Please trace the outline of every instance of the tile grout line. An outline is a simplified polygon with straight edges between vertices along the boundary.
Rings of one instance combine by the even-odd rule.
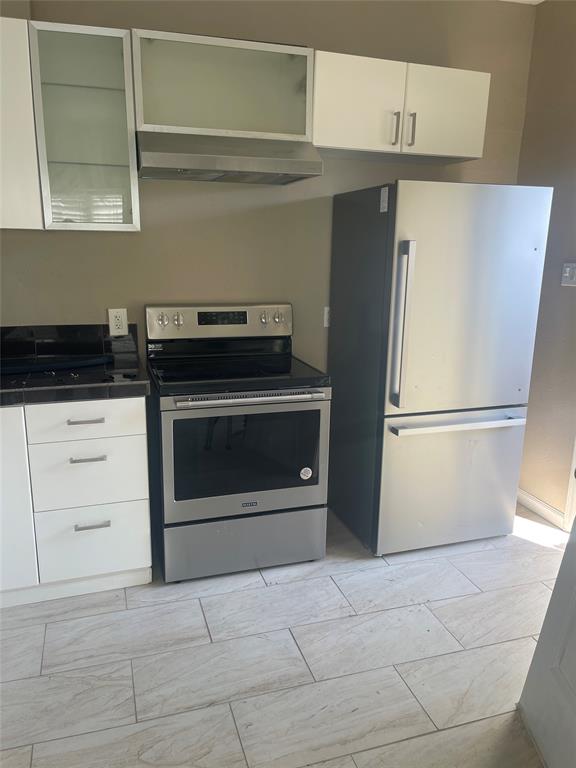
[[[426,709],[424,705],[416,695],[405,679],[401,673],[398,669],[398,665],[393,665],[396,673],[402,681],[412,696],[418,704],[423,712],[433,725],[436,732],[441,730],[430,714]]]
[[[458,729],[468,725],[502,717],[518,711],[516,705],[514,709],[499,713],[471,720],[431,731],[384,744],[376,746],[339,756],[340,757],[351,757],[353,760],[354,755],[372,751],[379,748],[414,740],[435,734]],[[104,733],[122,728],[130,727],[135,724],[123,724],[93,731],[87,731],[67,736],[63,736],[51,739],[47,739],[29,744],[23,744],[16,746],[3,748],[0,752],[12,749],[18,749],[30,746],[33,752],[35,746],[74,738],[78,738],[98,733]],[[137,721],[142,724],[150,723],[156,720],[162,720],[173,717],[177,717],[192,711],[200,711],[204,709],[208,709],[216,705],[208,705],[181,712],[163,715],[153,718]],[[220,702],[217,706],[229,706],[236,726],[236,722],[232,710],[232,704],[244,699],[238,699],[230,702]],[[282,689],[285,690],[292,690],[297,687],[303,686],[295,686],[291,689]],[[242,748],[243,746],[240,736],[239,738]],[[309,683],[303,685],[309,685]]]
[[[447,563],[448,562],[465,578],[474,586],[481,592],[485,591],[469,577],[456,565],[449,559],[447,559]]]
[[[135,685],[134,672],[132,660],[131,658],[130,661],[131,676],[132,684],[133,701],[134,709],[134,714],[135,722],[137,723],[139,722],[136,701],[136,694]]]
[[[114,663],[120,663],[131,660],[148,659],[153,657],[188,651],[194,648],[212,644],[218,645],[222,643],[254,637],[264,634],[270,634],[278,632],[289,631],[293,628],[312,626],[325,623],[337,621],[355,616],[359,618],[370,616],[374,614],[419,606],[428,607],[427,602],[422,603],[413,603],[382,610],[377,610],[315,621],[301,624],[287,625],[271,629],[265,629],[247,634],[221,638],[214,640],[206,623],[206,627],[210,639],[206,642],[197,642],[178,648],[166,650],[156,650],[152,652],[106,661],[95,659],[91,660],[89,664],[82,664],[76,667],[67,667],[50,671],[40,675],[26,678],[19,678],[19,680],[33,679],[37,677],[45,677],[51,674],[58,674],[70,671],[85,669],[103,664]],[[532,637],[532,633],[521,636],[475,646],[468,648],[459,643],[461,648],[441,654],[410,660],[413,661],[420,661],[463,651],[469,651],[515,641]],[[360,671],[364,672],[373,669],[380,669],[390,665],[385,665]],[[340,675],[333,678],[331,677],[325,679],[334,679],[348,675]],[[442,622],[438,619],[444,628],[454,637]],[[472,595],[464,595],[461,597],[467,597]]]
[[[344,757],[350,756],[357,768],[357,764],[354,758],[355,755],[365,754],[376,750],[421,739],[459,729],[474,724],[507,716],[518,712],[516,705],[514,709],[499,713],[471,720],[443,728],[438,728],[434,731],[407,737],[399,740],[374,747],[371,747],[343,756]],[[314,766],[309,767],[314,768]]]
[[[199,598],[199,602],[200,608],[205,626],[208,633],[209,641],[210,644],[214,643],[214,641],[212,635],[206,616],[201,598]]]
[[[353,615],[359,615],[358,613],[350,601],[340,587],[333,577],[333,576],[328,577],[330,578],[332,582],[336,587],[342,596],[353,612]]]
[[[149,724],[154,721],[175,717],[191,712],[205,710],[218,705],[224,706],[228,705],[232,712],[232,704],[241,701],[267,695],[267,693],[278,693],[321,683],[325,681],[310,681],[305,683],[264,693],[259,693],[242,697],[228,701],[224,701],[213,704],[203,705],[178,712],[161,715],[151,718],[145,718],[136,722],[143,724]],[[354,756],[352,755],[370,751],[381,746],[386,746],[412,740],[435,733],[452,730],[469,724],[502,716],[510,713],[516,711],[516,704],[514,709],[492,715],[489,715],[453,725],[443,728],[435,726],[435,730],[402,739],[382,745],[378,745],[365,750],[360,750],[356,753],[349,753],[340,757]],[[29,744],[23,744],[4,748],[7,749],[13,749],[60,741],[72,738],[80,737],[97,733],[102,733],[128,727],[135,725],[135,723],[129,724],[115,725],[97,729],[54,738],[46,739]],[[401,679],[407,686],[421,708],[428,717],[428,713],[406,683],[398,670],[395,669],[395,664],[377,669],[389,669],[394,668]],[[349,674],[329,679],[340,679],[340,677],[349,677]]]
[[[430,603],[425,603],[421,605],[430,613],[430,615],[438,621],[441,625],[454,639],[458,644],[462,650],[466,650],[465,646],[460,642],[460,641],[438,616],[436,616],[430,607]]]
[[[183,597],[146,602],[140,605],[128,606],[126,610],[133,611],[142,608],[151,608],[174,603],[184,603],[193,600],[197,600],[215,597],[220,597],[230,595],[236,595],[258,591],[262,591],[268,586],[265,582],[261,585],[224,592],[220,592],[209,594],[199,594]],[[189,582],[193,583],[194,579]],[[169,586],[169,584],[164,585]]]
[[[397,664],[403,664],[430,661],[451,655],[474,651],[529,639],[536,640],[533,634],[523,636],[469,648],[463,647],[453,650],[433,655],[407,659],[403,661],[386,664],[328,677],[317,679],[310,669],[313,680],[290,686],[285,686],[266,693],[292,689],[306,685],[345,678],[360,674],[364,674],[393,667]],[[153,658],[157,656],[163,656],[175,653],[191,651],[195,649],[212,645],[218,646],[220,643],[251,638],[264,634],[270,634],[278,632],[290,632],[298,646],[290,627],[285,627],[280,629],[263,632],[222,640],[218,640],[211,643],[202,643],[187,646],[171,651],[161,651],[156,653],[105,662],[97,662],[93,664],[59,670],[42,675],[19,679],[12,681],[6,681],[6,683],[45,678],[51,676],[64,674],[68,672],[77,672],[105,664],[119,664]],[[255,694],[242,694],[239,699],[231,699],[216,703],[225,703],[266,694],[257,693]],[[189,709],[198,709],[204,706],[213,706],[209,705],[199,705]],[[310,668],[304,656],[305,664]],[[296,625],[300,626],[311,626],[309,625]],[[303,654],[298,645],[299,651]]]
[[[233,710],[232,706],[230,702],[228,702],[228,705],[238,739],[244,758],[246,768],[248,768],[249,765],[245,750],[239,730]]]
[[[39,626],[45,624],[52,624],[61,623],[67,621],[72,621],[84,618],[93,618],[97,616],[104,616],[110,613],[120,613],[129,609],[116,607],[103,611],[97,613],[78,616],[55,619],[45,619],[30,623],[17,623],[13,626],[4,627],[3,625],[1,612],[4,610],[21,606],[8,606],[0,610],[0,628],[4,631],[30,628],[34,626]],[[21,605],[35,605],[48,603],[51,601],[42,601],[39,603],[24,603]],[[76,597],[84,597],[93,594],[104,594],[102,593],[87,593],[87,595],[73,596]],[[69,599],[67,598],[56,598],[59,599]]]
[[[43,641],[41,657],[40,664],[40,672],[39,677],[43,675],[44,656],[45,650],[46,641],[47,629],[48,625],[47,622],[44,626],[44,637]]]
[[[306,666],[309,671],[313,681],[318,683],[318,681],[311,669],[309,664],[291,628],[288,629],[288,630]]]

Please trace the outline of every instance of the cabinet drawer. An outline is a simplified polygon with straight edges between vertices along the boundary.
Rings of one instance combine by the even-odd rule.
[[[38,557],[41,583],[77,578],[147,567],[151,564],[148,502],[144,500],[116,504],[58,510],[36,514],[35,519]]]
[[[33,445],[29,446],[29,452],[34,508],[35,512],[148,498],[147,459],[146,436],[135,436]]]
[[[102,400],[32,405],[25,407],[27,431],[29,444],[44,443],[130,435],[146,434],[145,398],[127,398],[115,400]]]

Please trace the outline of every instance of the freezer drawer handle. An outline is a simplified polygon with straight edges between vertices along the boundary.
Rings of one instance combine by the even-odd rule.
[[[416,240],[405,240],[399,242],[396,278],[396,292],[394,319],[394,331],[392,365],[392,385],[391,400],[396,407],[401,408],[406,407],[403,385],[406,377],[406,364],[408,353],[409,331],[409,325],[411,313],[411,299],[413,291],[412,287],[414,279],[416,254]]]
[[[390,428],[392,433],[398,437],[405,437],[437,433],[446,432],[481,430],[524,426],[526,423],[526,418],[520,417],[508,417],[504,419],[476,422],[459,422],[419,427],[399,427],[393,426]]]

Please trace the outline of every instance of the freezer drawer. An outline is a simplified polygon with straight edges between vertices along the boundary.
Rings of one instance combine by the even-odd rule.
[[[385,420],[384,430],[377,555],[506,534],[512,531],[523,442],[526,407],[389,418]]]

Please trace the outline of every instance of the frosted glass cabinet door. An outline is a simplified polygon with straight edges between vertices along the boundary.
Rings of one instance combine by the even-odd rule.
[[[137,129],[200,134],[303,140],[310,139],[313,55],[312,49],[162,32],[133,30],[133,41]]]
[[[139,215],[129,31],[30,22],[30,41],[37,138],[46,228],[71,229],[139,230]]]

